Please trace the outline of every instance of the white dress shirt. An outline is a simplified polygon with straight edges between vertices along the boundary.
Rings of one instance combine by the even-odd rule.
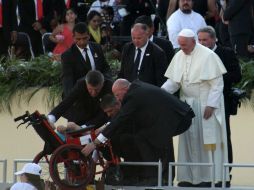
[[[90,48],[88,44],[86,47],[87,48],[87,52],[91,65],[92,70],[96,70],[94,59]],[[81,53],[85,61],[86,61],[86,54],[83,48],[82,50],[81,48],[77,46],[77,47]]]
[[[168,18],[167,23],[167,28],[169,39],[171,42],[174,48],[179,48],[179,45],[177,40],[179,32],[183,29],[190,29],[196,34],[199,29],[205,27],[206,25],[206,23],[203,17],[199,14],[193,11],[189,14],[186,14],[184,13],[179,9],[176,11]],[[197,34],[196,36],[196,42],[197,40]]]

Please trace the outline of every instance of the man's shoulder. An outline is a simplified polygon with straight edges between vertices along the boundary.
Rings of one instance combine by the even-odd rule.
[[[76,45],[74,44],[64,52],[62,53],[61,57],[64,58],[72,56],[73,54],[77,49]]]
[[[153,42],[151,42],[149,41],[147,48],[148,51],[152,51],[155,55],[156,54],[164,53],[164,49],[163,51],[162,48],[157,44]]]
[[[125,43],[123,48],[125,49],[128,48],[134,47],[134,46],[133,42],[129,42]]]
[[[101,45],[97,43],[90,41],[88,44],[90,48],[92,47],[93,48],[97,48],[95,49],[101,48]]]
[[[128,56],[128,53],[126,52],[130,51],[130,50],[135,48],[134,44],[132,42],[128,42],[124,44],[122,52],[123,52],[122,55],[124,56]]]
[[[158,37],[154,36],[154,41],[153,42],[158,45],[160,46],[160,45],[164,46],[168,46],[168,47],[172,46],[172,43],[170,41],[163,38]]]
[[[234,53],[233,49],[229,47],[218,45],[215,51],[216,52],[229,53]]]
[[[204,20],[205,21],[204,17],[200,14],[198,12],[192,11],[193,12],[189,15],[191,16],[192,15],[196,18],[194,19]]]

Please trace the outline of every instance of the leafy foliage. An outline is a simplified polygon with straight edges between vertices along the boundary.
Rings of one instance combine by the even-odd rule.
[[[61,64],[57,62],[52,62],[48,56],[43,55],[32,60],[28,61],[17,59],[6,59],[0,58],[0,111],[9,111],[11,114],[11,106],[15,98],[19,105],[22,100],[26,100],[28,104],[32,97],[42,88],[46,88],[48,93],[45,94],[43,98],[49,108],[54,107],[59,101],[61,97],[62,92],[61,77]],[[246,91],[247,95],[245,99],[241,100],[244,103],[250,105],[254,108],[254,97],[253,93],[254,85],[254,60],[247,61],[239,60],[242,68],[242,74],[243,76],[241,82],[236,86],[239,88]],[[116,52],[106,52],[106,58],[110,66],[112,73],[113,78],[115,79],[120,69],[120,62],[114,54]]]
[[[36,94],[41,88],[48,88],[48,95],[46,98],[47,105],[50,107],[54,106],[55,103],[59,101],[59,98],[62,91],[61,84],[61,64],[51,61],[49,57],[45,56],[41,56],[29,61],[26,61],[18,59],[10,59],[4,60],[2,59],[0,67],[0,110],[8,110],[11,114],[11,106],[14,97],[18,97],[18,104],[22,98],[29,102],[35,93]]]
[[[37,92],[43,88],[46,88],[48,93],[44,93],[43,100],[50,109],[59,103],[62,94],[61,75],[61,64],[58,62],[53,62],[48,56],[44,55],[43,56],[37,57],[29,61],[18,59],[8,59],[1,58],[0,61],[0,111],[7,111],[10,113],[12,112],[11,107],[15,97],[15,99],[19,105],[22,99],[28,103],[31,99]],[[120,69],[120,62],[112,57],[112,52],[106,52],[106,58],[111,68],[112,72],[113,78],[116,78],[117,74]]]
[[[240,63],[242,71],[242,79],[240,83],[236,85],[238,86],[237,87],[241,89],[246,91],[246,98],[242,100],[243,103],[248,104],[249,104],[249,102],[253,109],[254,107],[254,96],[253,92],[254,88],[254,60],[252,59],[251,59],[247,61],[240,60]]]

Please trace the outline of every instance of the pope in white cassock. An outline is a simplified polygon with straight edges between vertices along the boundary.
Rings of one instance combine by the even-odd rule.
[[[218,56],[211,50],[199,44],[196,44],[194,31],[187,29],[183,29],[178,35],[178,40],[181,50],[174,56],[165,74],[168,79],[161,87],[170,93],[175,93],[180,87],[180,96],[181,100],[186,101],[192,108],[196,116],[193,120],[190,129],[179,136],[178,158],[178,162],[201,163],[215,163],[215,182],[222,181],[223,163],[228,163],[226,131],[224,107],[223,94],[223,80],[222,76],[226,71],[225,67]],[[202,182],[212,182],[212,167],[204,166],[180,166],[177,171],[177,180],[191,183],[192,184],[198,184]],[[226,179],[228,181],[229,175],[227,170]]]

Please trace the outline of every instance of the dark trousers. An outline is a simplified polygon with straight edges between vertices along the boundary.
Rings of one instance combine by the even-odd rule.
[[[125,161],[130,162],[157,162],[161,159],[163,167],[163,176],[166,180],[168,176],[168,162],[174,162],[174,153],[172,139],[168,141],[168,145],[166,145],[160,150],[150,145],[150,143],[145,139],[137,135],[129,134],[120,134],[122,135],[115,136],[111,138],[111,141],[114,153],[115,153],[120,157],[124,158]],[[122,166],[124,175],[126,178],[138,176],[142,179],[153,178],[157,178],[158,170],[157,166],[127,166],[123,167]],[[174,178],[175,173],[174,168],[172,174]]]
[[[8,54],[8,44],[9,44],[5,36],[2,28],[0,28],[0,57],[3,56],[9,55]]]
[[[232,47],[235,51],[238,56],[244,58],[248,58],[250,56],[250,52],[249,54],[247,47],[249,43],[250,39],[250,34],[240,34],[238,35],[232,35],[230,36]]]

